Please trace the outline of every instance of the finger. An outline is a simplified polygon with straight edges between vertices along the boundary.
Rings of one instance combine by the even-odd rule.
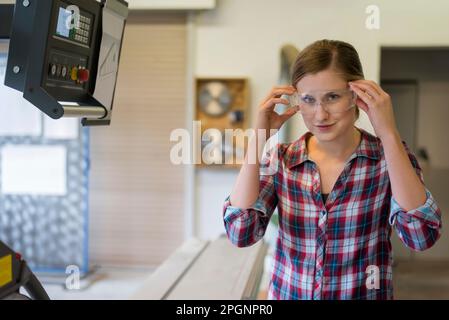
[[[383,90],[379,88],[377,88],[374,82],[365,80],[357,80],[359,81],[352,82],[350,83],[357,85],[370,93],[371,96],[378,96],[382,95]]]
[[[355,91],[359,98],[367,105],[368,105],[373,102],[374,99],[371,96],[361,89],[355,86],[350,87]]]
[[[380,96],[378,92],[370,85],[363,83],[358,83],[356,84],[352,83],[350,84],[351,88],[352,88],[356,87],[361,89],[375,99],[378,99]]]
[[[379,94],[380,95],[385,94],[383,93],[387,93],[374,81],[369,81],[369,83]]]
[[[280,87],[276,87],[272,89],[268,96],[267,95],[263,101],[263,103],[267,102],[269,99],[274,98],[278,98],[284,94],[290,95],[294,93],[296,90],[294,87],[290,86],[284,86]]]
[[[281,98],[271,98],[262,105],[262,108],[265,109],[272,109],[274,108],[276,104],[282,104],[287,105],[289,104],[289,100]]]
[[[282,115],[281,113],[280,117],[282,120],[282,122],[284,122],[286,121],[294,115],[299,112],[299,107],[293,107],[286,110]]]
[[[363,102],[360,98],[357,98],[356,103],[357,106],[361,108],[361,109],[367,113],[369,108],[367,104]]]

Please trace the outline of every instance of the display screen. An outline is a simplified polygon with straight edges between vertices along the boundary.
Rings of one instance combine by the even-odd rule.
[[[68,38],[70,37],[70,30],[69,26],[71,25],[71,18],[72,12],[67,10],[64,8],[59,8],[59,12],[58,16],[56,34],[60,36],[62,36]]]

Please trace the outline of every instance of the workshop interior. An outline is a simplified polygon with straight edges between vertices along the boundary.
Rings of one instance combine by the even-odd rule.
[[[352,43],[359,52],[367,79],[375,80],[391,95],[398,128],[402,137],[417,156],[427,184],[442,210],[443,234],[433,248],[418,253],[405,246],[392,234],[394,299],[449,299],[449,236],[444,227],[449,213],[449,156],[447,123],[449,115],[449,2],[371,1],[246,0],[2,0],[0,4],[0,299],[21,300],[266,300],[278,228],[275,212],[263,239],[253,246],[239,249],[228,240],[223,223],[223,202],[231,191],[241,166],[237,160],[245,151],[245,143],[229,144],[222,134],[227,129],[246,130],[254,126],[259,103],[273,86],[289,85],[292,66],[301,49],[317,39],[338,39]],[[277,134],[282,142],[292,142],[308,130],[300,117],[292,117]],[[362,113],[356,125],[375,133],[366,115]],[[180,140],[184,149],[179,152]]]

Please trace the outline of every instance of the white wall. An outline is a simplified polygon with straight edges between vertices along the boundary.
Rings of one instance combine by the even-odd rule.
[[[352,43],[358,51],[363,64],[366,78],[378,82],[380,70],[380,46],[449,46],[449,0],[423,1],[392,1],[384,0],[372,1],[350,0],[340,1],[322,0],[318,1],[302,0],[219,0],[215,10],[198,13],[195,20],[195,37],[196,47],[195,72],[196,76],[249,77],[251,86],[253,122],[258,103],[277,82],[279,75],[279,51],[282,45],[291,43],[300,49],[316,40],[325,38],[342,40]],[[197,186],[197,199],[201,199],[201,206],[196,208],[198,216],[215,215],[204,225],[198,225],[199,234],[211,234],[213,229],[222,232],[221,212],[222,204],[215,199],[224,199],[231,191],[237,172],[206,172],[196,173],[201,177]],[[379,6],[381,19],[380,30],[369,30],[365,28],[365,21],[368,16],[365,12],[366,7],[374,3]],[[299,137],[304,131],[304,126],[297,118],[293,127]],[[362,111],[362,117],[359,125],[372,132],[372,128]],[[229,179],[223,180],[223,174],[229,175]]]

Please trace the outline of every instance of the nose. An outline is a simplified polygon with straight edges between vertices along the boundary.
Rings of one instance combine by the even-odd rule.
[[[316,122],[320,122],[327,119],[329,116],[328,112],[324,109],[321,103],[322,102],[318,103],[316,107],[315,118],[318,121]]]

